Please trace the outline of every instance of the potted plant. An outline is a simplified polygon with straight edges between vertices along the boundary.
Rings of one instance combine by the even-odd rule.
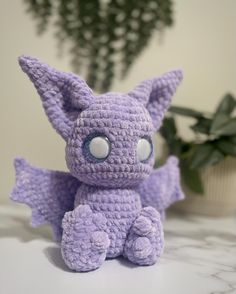
[[[103,92],[110,88],[115,77],[125,77],[132,65],[146,47],[156,32],[162,33],[164,29],[173,25],[174,13],[173,0],[154,0],[122,1],[112,0],[108,1],[100,0],[93,1],[83,0],[45,0],[41,1],[31,0],[25,0],[26,11],[29,12],[37,26],[37,31],[42,34],[50,27],[54,26],[55,32],[55,36],[58,42],[59,52],[69,49],[68,52],[71,57],[71,61],[74,71],[86,74],[86,80],[91,87]]]
[[[190,212],[216,216],[236,213],[236,115],[235,117],[236,102],[235,98],[230,94],[226,94],[217,107],[214,113],[203,112],[183,107],[172,106],[169,110],[168,114],[164,121],[163,125],[160,132],[168,148],[168,153],[177,156],[180,161],[180,167],[181,171],[183,188],[186,194],[186,199],[174,206],[183,212]],[[176,120],[176,116],[183,116],[191,118],[196,121],[190,127],[194,136],[194,140],[187,140],[181,137],[177,129]]]

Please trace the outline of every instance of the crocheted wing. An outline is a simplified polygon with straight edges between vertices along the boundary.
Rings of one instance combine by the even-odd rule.
[[[32,210],[32,218],[31,222],[32,226],[36,227],[43,224],[50,224],[53,230],[55,240],[60,241],[62,233],[61,223],[65,212],[73,210],[74,200],[76,192],[80,184],[80,182],[69,173],[65,172],[53,171],[34,167],[29,164],[22,158],[17,158],[14,163],[16,174],[16,183],[11,195],[11,200],[21,203],[27,204]]]
[[[159,168],[160,169],[155,169],[149,177],[139,185],[137,189],[139,194],[141,198],[142,206],[152,206],[156,208],[161,214],[164,219],[165,211],[172,203],[184,199],[184,194],[182,191],[180,183],[180,173],[178,165],[178,159],[174,156],[170,156],[167,161],[166,164]]]

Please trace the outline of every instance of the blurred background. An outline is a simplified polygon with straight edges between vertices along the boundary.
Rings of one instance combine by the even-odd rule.
[[[36,57],[61,71],[76,71],[87,79],[97,92],[107,90],[123,92],[128,91],[141,81],[147,78],[154,77],[174,68],[182,68],[184,72],[184,80],[174,99],[173,104],[207,112],[213,112],[222,97],[227,93],[236,94],[236,1],[232,0],[189,0],[159,1],[164,3],[162,14],[159,22],[150,27],[146,27],[143,35],[137,36],[145,41],[139,46],[127,48],[122,63],[114,53],[114,49],[110,48],[107,44],[114,41],[111,26],[107,26],[106,31],[109,35],[104,41],[104,46],[110,49],[104,53],[101,59],[92,59],[96,53],[89,51],[79,55],[83,48],[83,38],[80,39],[81,51],[77,48],[73,38],[69,39],[65,33],[60,35],[60,27],[53,25],[58,19],[54,14],[47,27],[47,10],[41,10],[32,4],[44,1],[12,1],[2,0],[0,12],[0,30],[1,36],[0,57],[1,61],[0,73],[1,77],[0,122],[1,143],[0,148],[0,203],[8,202],[9,194],[14,183],[13,160],[15,156],[22,156],[34,165],[51,169],[66,170],[64,158],[64,150],[65,144],[52,128],[45,115],[39,98],[33,86],[19,68],[17,60],[19,55],[24,54]],[[188,126],[186,119],[182,119],[179,128],[181,136],[191,139],[192,133]],[[232,183],[235,178],[235,169],[231,169],[230,174],[226,176]],[[83,25],[79,24],[82,31],[91,22],[85,18]],[[93,39],[86,31],[87,43],[93,44]],[[130,44],[137,37],[131,32]],[[121,17],[120,21],[126,23],[126,30],[131,29],[128,22],[124,22]],[[44,33],[39,36],[36,32],[45,29]],[[145,22],[151,21],[147,14]],[[157,152],[161,153],[160,147],[156,146]],[[103,1],[103,6],[108,5],[108,1]],[[121,42],[126,36],[121,34]],[[121,68],[126,63],[128,68]],[[63,11],[65,18],[69,17]],[[228,184],[223,188],[228,189]],[[96,21],[92,28],[96,27]],[[137,57],[134,51],[138,51]],[[97,83],[96,78],[101,82]],[[114,61],[110,56],[114,56]]]

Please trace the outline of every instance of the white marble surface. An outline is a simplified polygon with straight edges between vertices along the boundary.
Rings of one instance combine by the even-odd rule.
[[[73,273],[66,268],[61,258],[59,249],[51,240],[49,228],[32,229],[28,224],[29,216],[29,209],[15,205],[13,206],[0,206],[0,294],[7,294],[35,294],[50,293],[63,294],[68,293],[73,294],[122,293],[173,294],[205,294],[236,293],[236,218],[212,219],[197,217],[170,215],[165,223],[165,239],[166,243],[165,252],[159,264],[149,267],[137,267],[122,259],[108,260],[99,270],[88,273]]]

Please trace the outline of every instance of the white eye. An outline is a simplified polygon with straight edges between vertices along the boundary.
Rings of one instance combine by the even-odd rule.
[[[137,156],[139,161],[143,161],[147,160],[150,156],[152,152],[152,146],[150,141],[144,138],[140,138],[142,139],[139,139],[137,146]]]
[[[92,138],[90,142],[89,143],[89,151],[92,156],[98,159],[103,159],[107,157],[109,155],[110,151],[110,144],[108,138],[100,136],[99,136]]]

